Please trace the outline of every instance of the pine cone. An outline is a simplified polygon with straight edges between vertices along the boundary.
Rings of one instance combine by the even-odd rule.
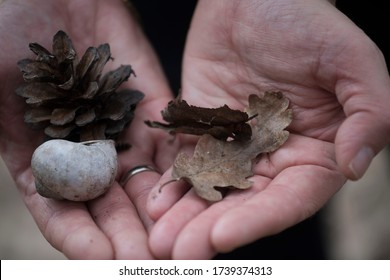
[[[135,90],[127,90],[116,91],[119,86],[131,76],[135,74],[130,65],[122,65],[118,69],[109,72],[102,76],[102,69],[111,57],[109,44],[103,44],[98,47],[89,47],[79,61],[70,39],[64,31],[58,31],[53,38],[53,54],[37,43],[30,43],[29,47],[37,56],[35,60],[27,58],[19,61],[18,65],[26,83],[15,90],[18,95],[24,97],[30,108],[25,113],[24,121],[34,128],[44,128],[45,134],[51,138],[59,138],[74,141],[82,141],[100,139],[115,139],[124,128],[132,121],[136,105],[143,98],[144,94]]]

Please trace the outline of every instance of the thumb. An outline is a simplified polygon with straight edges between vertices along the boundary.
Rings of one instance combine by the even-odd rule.
[[[375,155],[381,151],[390,141],[390,81],[386,71],[383,71],[387,74],[382,76],[379,82],[378,77],[370,81],[371,87],[361,87],[353,92],[347,91],[341,95],[348,96],[342,103],[347,117],[337,132],[335,141],[336,159],[343,173],[351,180],[358,180],[363,176]]]

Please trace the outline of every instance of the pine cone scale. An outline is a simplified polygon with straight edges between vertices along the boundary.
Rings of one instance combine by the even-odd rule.
[[[30,50],[34,52],[37,56],[37,61],[42,61],[48,63],[49,65],[53,65],[57,63],[56,62],[55,56],[50,53],[47,49],[36,43],[30,43],[29,46]]]
[[[51,66],[46,63],[42,61],[33,61],[29,59],[26,59],[19,61],[18,65],[21,70],[23,74],[23,77],[26,82],[52,82],[56,81],[56,75],[55,71]]]
[[[80,98],[85,99],[93,99],[93,98],[97,93],[99,89],[98,83],[96,82],[90,82],[88,86],[84,93],[80,96]]]
[[[81,132],[80,139],[82,141],[87,141],[93,139],[98,140],[102,140],[106,139],[106,135],[105,137],[107,125],[106,123],[99,122],[101,123],[95,123],[85,126],[89,129],[86,129]]]
[[[75,83],[73,75],[71,75],[71,77],[67,81],[63,83],[58,85],[58,88],[65,90],[71,90],[74,86]]]
[[[57,138],[64,139],[70,135],[70,134],[75,127],[75,125],[61,126],[49,125],[51,126],[47,126],[44,131],[46,135],[47,135],[52,138],[59,139]]]
[[[72,43],[70,39],[65,32],[61,31],[60,31],[54,36],[53,41],[53,53],[55,57],[56,57],[59,64],[60,64],[66,61],[71,61],[75,59],[76,57],[76,53],[73,47]]]
[[[102,83],[100,86],[99,94],[101,95],[106,93],[110,93],[116,90],[117,87],[125,81],[127,81],[131,74],[135,74],[130,65],[121,65],[119,68],[113,71],[108,72],[102,79]]]
[[[101,44],[97,49],[97,53],[98,55],[96,61],[91,65],[90,69],[84,77],[86,78],[86,82],[94,81],[99,80],[100,77],[102,73],[104,67],[111,57],[111,55],[110,48],[108,44]]]
[[[99,59],[99,55],[97,49],[94,47],[89,47],[86,51],[84,55],[80,61],[76,68],[76,75],[80,80],[83,79],[86,74],[90,69],[95,62]]]
[[[58,125],[59,126],[64,125],[70,123],[75,119],[76,113],[76,111],[80,108],[78,107],[74,108],[58,108],[54,109],[51,115],[50,123],[54,125]]]
[[[80,126],[84,126],[94,121],[96,118],[95,110],[92,108],[77,116],[75,120],[76,125],[82,127]]]
[[[26,98],[26,103],[34,107],[38,107],[45,103],[52,101],[50,100],[54,100],[60,96],[60,92],[49,84],[43,83],[30,83],[21,86],[18,88],[16,90],[17,95]]]
[[[46,123],[50,123],[50,122],[52,111],[51,109],[35,108],[27,111],[26,112],[24,116],[24,121],[28,124],[32,125],[34,127],[40,127]]]

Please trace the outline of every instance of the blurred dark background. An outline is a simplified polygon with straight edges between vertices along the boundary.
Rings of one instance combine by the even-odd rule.
[[[360,1],[340,0],[336,2],[336,6],[363,30],[378,46],[384,54],[386,59],[387,65],[389,65],[389,58],[390,44],[387,38],[389,34],[388,30],[389,24],[388,20],[390,13],[390,9],[385,1]]]
[[[191,0],[151,1],[135,0],[133,2],[140,15],[144,29],[155,48],[158,54],[173,91],[177,93],[180,88],[181,61],[186,37],[193,11],[197,1]],[[217,259],[327,259],[326,253],[322,226],[322,210],[311,218],[277,235],[265,238],[228,254],[218,255]],[[336,6],[351,19],[377,44],[389,61],[389,43],[386,39],[387,34],[385,32],[390,8],[385,7],[385,1],[379,4],[378,1],[356,1],[338,0]]]

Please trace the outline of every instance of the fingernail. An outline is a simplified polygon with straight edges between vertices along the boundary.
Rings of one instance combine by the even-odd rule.
[[[349,165],[349,167],[354,176],[356,180],[361,178],[364,174],[368,168],[371,162],[375,155],[374,151],[369,147],[363,147],[355,156]]]

